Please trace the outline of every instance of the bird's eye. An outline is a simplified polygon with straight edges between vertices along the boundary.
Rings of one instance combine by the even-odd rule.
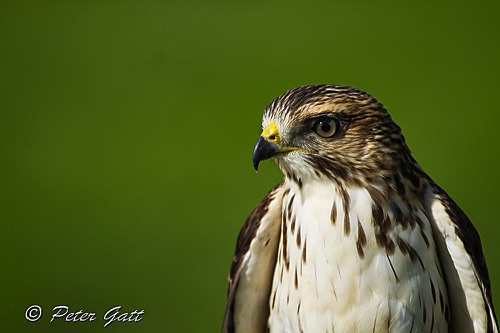
[[[325,117],[315,122],[313,126],[313,130],[320,136],[325,138],[329,138],[331,137],[336,133],[339,126],[338,120],[334,118],[329,117]]]

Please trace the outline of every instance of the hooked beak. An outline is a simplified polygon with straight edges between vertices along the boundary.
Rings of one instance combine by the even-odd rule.
[[[260,136],[254,148],[252,158],[253,165],[255,170],[258,171],[258,168],[260,161],[268,159],[272,157],[281,152],[280,147],[274,142],[270,141],[264,136]]]

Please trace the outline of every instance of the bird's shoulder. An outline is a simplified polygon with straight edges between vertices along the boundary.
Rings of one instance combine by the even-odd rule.
[[[237,240],[235,252],[228,279],[228,294],[222,332],[235,332],[235,316],[240,318],[239,322],[245,321],[242,317],[254,318],[248,323],[257,327],[256,322],[265,322],[268,314],[262,312],[266,307],[270,290],[270,283],[275,261],[278,242],[281,217],[281,200],[284,190],[284,183],[282,182],[269,191],[248,217],[240,231]],[[245,309],[238,308],[236,304],[240,296],[245,299]],[[249,293],[248,297],[242,296]]]
[[[488,327],[487,332],[497,332],[498,330],[492,299],[489,276],[478,232],[466,214],[444,190],[435,183],[431,182],[431,194],[428,203],[434,230],[434,237],[439,255],[446,277],[446,281],[449,291],[452,316],[452,322],[467,320],[474,326],[478,325],[480,321],[485,321],[484,325]]]

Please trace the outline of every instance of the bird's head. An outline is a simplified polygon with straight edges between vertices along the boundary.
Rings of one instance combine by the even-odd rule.
[[[408,164],[415,164],[398,126],[392,119],[381,103],[367,93],[351,87],[331,85],[311,85],[297,88],[289,91],[276,99],[265,109],[263,117],[263,131],[255,146],[253,154],[253,164],[256,171],[261,160],[273,158],[288,178],[304,180],[313,177],[317,178],[326,177],[338,182],[360,185],[376,178],[388,177],[392,171]]]

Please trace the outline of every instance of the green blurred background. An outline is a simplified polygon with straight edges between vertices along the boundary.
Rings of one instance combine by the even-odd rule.
[[[282,177],[274,163],[264,162],[258,175],[251,168],[251,151],[260,131],[261,112],[271,100],[289,88],[312,83],[334,83],[352,85],[370,92],[385,104],[405,133],[407,140],[419,163],[464,209],[480,231],[492,279],[495,302],[500,309],[500,266],[495,247],[499,230],[496,208],[500,198],[498,90],[500,86],[499,2],[454,1],[399,4],[395,2],[311,2],[298,5],[282,1],[247,4],[224,1],[200,2],[140,1],[0,1],[0,245],[2,254],[0,320],[2,331],[17,332],[213,332],[219,330],[225,304],[226,280],[239,228],[255,205]],[[97,320],[83,323],[49,322],[53,306],[66,305],[73,311],[96,312]],[[124,312],[145,309],[141,323],[114,323],[104,329],[103,313],[119,304]],[[30,324],[23,315],[31,304],[39,304],[45,311],[40,321]]]

